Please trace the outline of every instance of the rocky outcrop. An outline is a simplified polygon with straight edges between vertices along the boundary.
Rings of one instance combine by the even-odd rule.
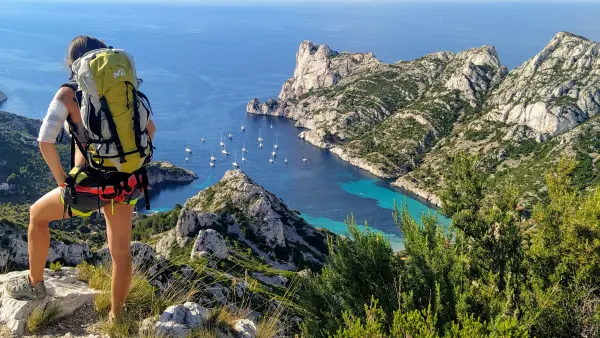
[[[178,167],[168,162],[154,161],[147,166],[149,184],[154,187],[168,185],[185,184],[189,183],[198,178],[198,176],[190,170]]]
[[[9,266],[12,268],[23,268],[28,266],[28,258],[27,235],[25,231],[9,223],[0,221],[0,270],[5,269]],[[69,244],[51,239],[48,255],[48,262],[60,261],[68,265],[76,265],[93,256],[93,255],[88,245],[84,243],[71,243]]]
[[[600,112],[600,44],[569,33],[562,32],[557,34],[541,52],[510,73],[509,77],[503,82],[486,103],[490,110],[489,118],[509,124],[525,125],[535,131],[540,139],[555,136],[573,128]]]
[[[5,103],[3,102],[7,101],[8,97],[7,98],[6,94],[1,91],[0,92],[0,104]]]
[[[42,308],[50,306],[55,306],[58,310],[58,318],[64,317],[69,315],[76,311],[88,302],[92,301],[97,292],[91,289],[84,283],[77,280],[77,275],[75,269],[69,268],[63,268],[59,271],[53,272],[47,269],[44,273],[45,284],[48,291],[48,295],[45,299],[36,301],[23,301],[14,299],[7,295],[4,288],[6,283],[13,278],[27,275],[29,271],[18,271],[0,275],[0,323],[5,324],[15,336],[19,336],[23,333],[28,317],[35,308]]]
[[[232,238],[241,242],[263,258],[265,262],[278,268],[293,269],[300,266],[318,267],[322,264],[326,250],[325,234],[308,224],[296,213],[288,209],[284,202],[255,183],[240,170],[227,171],[219,183],[202,191],[187,201],[181,211],[175,228],[163,235],[156,245],[157,251],[169,257],[172,246],[184,247],[195,239],[194,248],[190,254],[194,257],[208,253],[218,258],[225,258],[227,254],[227,238]]]
[[[173,337],[175,338],[188,336],[196,330],[204,328],[211,316],[210,310],[203,307],[196,303],[190,302],[184,304],[170,306],[159,316],[158,320],[154,318],[149,318],[143,321],[140,326],[139,335],[143,337],[151,336],[164,337]],[[223,325],[217,329],[216,335],[221,338],[255,338],[257,330],[253,320],[243,318],[233,320],[229,326]]]
[[[208,229],[206,230],[200,230],[197,236],[192,249],[191,256],[192,259],[198,257],[204,257],[209,254],[211,254],[215,257],[221,259],[227,258],[228,254],[228,249],[227,244],[225,240],[222,235],[213,229]]]
[[[543,142],[569,131],[585,123],[600,112],[600,44],[572,34],[561,32],[538,54],[511,72],[502,66],[495,48],[490,46],[469,49],[458,53],[442,52],[429,54],[415,60],[384,64],[369,54],[337,53],[325,45],[317,46],[308,42],[302,42],[296,57],[294,76],[285,82],[278,97],[262,104],[258,99],[250,100],[247,109],[249,113],[277,115],[293,119],[302,130],[299,137],[316,146],[328,149],[344,160],[383,178],[398,179],[394,184],[438,205],[440,200],[434,194],[447,171],[444,167],[455,152],[462,150],[495,157],[489,163],[495,166],[511,159],[507,149],[532,140]],[[439,177],[433,182],[425,182],[426,174],[411,175],[426,164]],[[585,153],[595,157],[592,151],[581,149]]]

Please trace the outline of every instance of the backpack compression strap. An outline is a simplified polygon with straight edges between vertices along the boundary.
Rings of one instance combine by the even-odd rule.
[[[115,144],[120,159],[120,163],[126,163],[125,154],[121,142],[118,136],[117,130],[112,115],[108,106],[108,102],[104,96],[101,96],[99,100],[101,105],[100,111],[103,111],[112,137],[111,142],[112,140]],[[106,153],[108,154],[108,145],[107,143]]]

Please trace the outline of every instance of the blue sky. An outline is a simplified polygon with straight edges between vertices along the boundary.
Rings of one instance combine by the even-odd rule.
[[[600,2],[600,0],[528,0],[524,1],[520,0],[89,0],[85,2],[93,2],[104,3],[108,2],[121,3],[150,3],[173,4],[177,3],[186,4],[208,4],[212,5],[227,4],[241,4],[264,3],[282,4],[291,3],[295,4],[314,3],[350,3],[362,3],[366,4],[373,3],[392,3],[415,2],[439,2],[450,3],[454,2],[493,3],[506,2],[510,3],[525,2],[535,2],[539,3],[550,2],[554,3],[559,2],[571,3],[576,2]],[[57,2],[71,2],[76,3],[82,0],[8,0],[8,2],[41,2],[46,3]]]

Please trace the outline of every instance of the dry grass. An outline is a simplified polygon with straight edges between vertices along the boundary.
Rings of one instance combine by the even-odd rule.
[[[60,311],[59,307],[54,303],[50,302],[43,306],[39,306],[33,309],[27,320],[27,328],[31,333],[35,333],[40,331],[50,326],[56,322],[58,318]]]

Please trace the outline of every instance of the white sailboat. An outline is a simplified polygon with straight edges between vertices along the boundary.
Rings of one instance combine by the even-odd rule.
[[[187,162],[189,161],[189,156],[186,155],[185,160],[184,158],[185,162]]]
[[[210,167],[215,167],[215,162],[210,161],[212,162],[210,162]]]
[[[223,153],[221,154],[227,155],[231,154],[224,148],[223,148],[221,152]]]
[[[202,144],[203,142],[204,144],[206,140],[203,136],[201,139]]]
[[[248,160],[244,157],[242,157],[242,162],[246,162]]]
[[[274,146],[274,149],[278,149],[279,148],[278,143],[278,136],[276,136],[276,142]]]
[[[245,128],[243,119],[242,118],[242,122],[240,127],[241,131],[245,131]]]
[[[270,129],[273,129],[274,127],[272,122],[271,120]]]
[[[223,134],[221,131],[221,137],[220,146],[223,147],[225,146],[225,144],[223,140]]]
[[[263,142],[263,138],[261,136],[261,129],[259,129],[259,131],[258,142],[261,143]]]
[[[244,144],[242,148],[242,153],[246,153],[247,151],[246,145],[244,140]]]
[[[303,158],[302,160],[303,162],[307,162],[309,160],[307,158]]]
[[[239,166],[239,164],[237,162],[237,154],[236,152],[234,162],[232,162],[232,164],[234,168],[238,168]]]
[[[230,131],[228,135],[228,138],[231,139],[233,138],[233,135],[231,131],[231,127],[230,126]]]
[[[216,161],[216,156],[215,158],[214,153],[211,149],[211,154],[210,161],[212,162]]]
[[[277,153],[274,149],[271,154],[272,154],[273,157],[276,157],[277,155]]]
[[[263,143],[260,143],[259,146],[261,149],[264,147]]]
[[[190,146],[186,144],[185,150],[187,154],[188,152],[188,154],[192,153],[192,151],[191,147],[188,147]]]
[[[288,161],[287,155],[285,159],[284,158],[284,163],[286,163],[287,165]]]
[[[274,163],[274,158],[272,157],[270,158],[269,159],[269,163],[272,163],[270,164]]]

